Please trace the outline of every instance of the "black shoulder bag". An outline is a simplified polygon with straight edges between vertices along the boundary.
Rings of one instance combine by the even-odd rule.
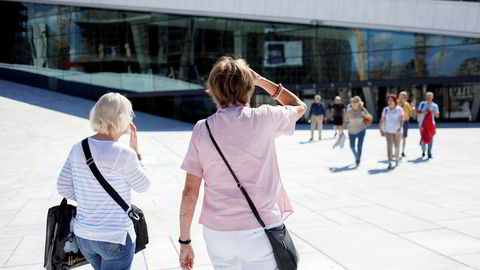
[[[283,224],[273,228],[267,229],[254,204],[244,188],[239,181],[216,142],[211,132],[208,121],[205,121],[210,137],[214,145],[233,177],[238,187],[246,199],[254,215],[259,223],[264,229],[267,236],[271,244],[276,262],[279,270],[295,270],[298,266],[299,257],[295,246],[285,225]]]
[[[108,182],[107,182],[98,169],[92,157],[88,142],[88,137],[82,141],[82,147],[86,158],[86,162],[93,174],[104,189],[121,208],[126,212],[128,216],[132,221],[135,230],[136,236],[136,244],[135,253],[141,251],[146,248],[146,243],[147,245],[149,241],[148,232],[147,226],[144,214],[141,209],[132,204],[130,208],[128,205]]]

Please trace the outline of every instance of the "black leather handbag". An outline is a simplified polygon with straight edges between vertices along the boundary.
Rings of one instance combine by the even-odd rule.
[[[215,140],[211,132],[208,121],[205,121],[210,137],[214,145],[233,177],[238,187],[246,199],[254,215],[259,223],[264,229],[267,236],[272,247],[277,266],[279,270],[296,270],[298,266],[299,258],[296,248],[285,225],[283,224],[279,226],[267,229],[256,208],[253,202],[242,185],[241,184],[226,159]]]
[[[82,146],[85,156],[87,164],[94,175],[100,184],[105,190],[112,198],[127,214],[130,219],[131,219],[135,229],[136,237],[135,244],[136,242],[135,254],[145,249],[149,241],[148,232],[147,226],[144,214],[141,209],[132,204],[130,208],[128,205],[108,182],[107,182],[98,169],[92,157],[88,142],[88,137],[82,141]]]

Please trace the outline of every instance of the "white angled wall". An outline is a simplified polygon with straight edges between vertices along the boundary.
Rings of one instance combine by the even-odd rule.
[[[25,0],[24,2],[47,3],[133,10],[164,12],[179,14],[212,16],[301,23],[311,23],[315,22],[327,25],[364,28],[382,29],[389,30],[452,35],[472,37],[480,37],[480,3],[445,1],[421,0]]]

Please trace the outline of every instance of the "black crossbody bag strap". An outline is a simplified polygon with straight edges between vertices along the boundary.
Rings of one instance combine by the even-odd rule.
[[[93,174],[100,184],[104,189],[119,206],[130,216],[129,210],[130,208],[129,206],[121,197],[115,190],[105,179],[98,169],[94,161],[89,147],[88,138],[87,138],[82,141],[82,147],[85,155],[86,161],[87,166],[89,167]]]
[[[221,157],[225,163],[228,169],[232,175],[234,179],[237,184],[238,189],[239,188],[246,199],[251,209],[251,210],[259,223],[263,228],[265,228],[265,224],[261,218],[253,202],[244,188],[239,181],[225,157],[219,147],[214,138],[212,134],[207,120],[205,120],[206,126],[209,133],[209,135],[214,145]]]

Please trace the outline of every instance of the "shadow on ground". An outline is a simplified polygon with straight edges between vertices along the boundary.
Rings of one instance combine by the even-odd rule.
[[[354,164],[349,164],[349,165],[341,167],[331,167],[329,168],[330,172],[334,173],[338,173],[342,172],[351,171],[357,169],[356,165]]]
[[[89,118],[89,112],[96,102],[90,100],[61,94],[57,92],[36,88],[7,81],[0,80],[0,97],[14,100],[32,105],[82,118],[87,119]],[[192,124],[135,111],[136,117],[134,121],[139,131],[191,131],[193,127]],[[35,92],[31,90],[35,88]]]

